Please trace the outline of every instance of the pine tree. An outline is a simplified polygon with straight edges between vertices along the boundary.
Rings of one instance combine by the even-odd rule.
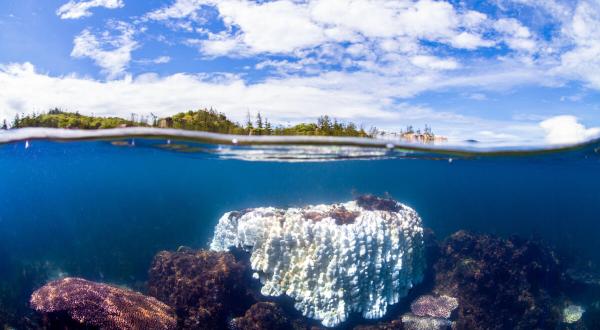
[[[20,124],[20,118],[18,114],[16,114],[12,124],[11,127],[15,128],[19,128]]]
[[[9,129],[8,128],[7,122],[6,119],[4,119],[2,125],[0,129],[5,130]]]
[[[256,125],[257,123],[257,128],[260,130],[264,129],[263,128],[263,122],[262,117],[260,113],[261,112],[258,112],[257,116]]]
[[[264,123],[265,127],[265,131],[266,135],[271,135],[273,131],[271,125],[271,124],[265,117],[265,125]]]
[[[253,130],[253,122],[252,124],[251,116],[249,111],[247,111],[246,122],[246,124],[245,128],[247,132],[248,135],[251,135]]]

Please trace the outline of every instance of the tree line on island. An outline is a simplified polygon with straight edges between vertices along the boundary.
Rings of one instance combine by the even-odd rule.
[[[16,116],[10,126],[5,119],[0,127],[1,129],[35,127],[78,129],[103,129],[125,127],[149,127],[170,128],[201,131],[217,133],[244,135],[296,135],[329,136],[366,137],[374,138],[385,133],[372,126],[367,132],[363,127],[351,122],[343,122],[325,115],[319,117],[316,122],[304,123],[286,126],[273,124],[259,112],[253,117],[248,112],[246,121],[243,125],[229,119],[226,115],[211,108],[178,113],[172,116],[161,118],[153,114],[147,116],[131,114],[130,118],[89,116],[74,112],[69,112],[56,108],[44,113],[38,113]],[[423,131],[409,126],[399,133],[399,137],[414,138],[425,141],[432,141],[436,138],[430,127],[426,125]]]

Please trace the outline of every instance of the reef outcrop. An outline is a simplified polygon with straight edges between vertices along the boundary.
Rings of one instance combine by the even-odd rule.
[[[226,329],[228,324],[228,318],[243,314],[254,302],[246,287],[251,280],[244,263],[237,260],[231,253],[184,249],[174,252],[162,251],[155,256],[149,272],[148,293],[171,306],[176,310],[178,328],[187,329]]]
[[[271,207],[248,209],[241,212],[229,212],[222,216],[216,228],[210,248],[215,251],[227,251],[234,248],[240,248],[250,253],[250,261],[254,277],[259,279],[262,285],[261,293],[266,296],[286,295],[294,299],[296,309],[306,316],[320,321],[324,326],[335,326],[346,320],[351,312],[359,312],[366,319],[380,318],[386,313],[388,305],[397,303],[414,285],[422,280],[425,266],[423,231],[420,217],[414,210],[391,199],[383,199],[372,196],[364,196],[355,201],[340,204],[308,206],[301,208],[278,209]]]
[[[48,283],[34,292],[31,297],[30,302],[32,308],[44,314],[51,314],[46,319],[56,323],[47,325],[51,328],[65,327],[70,329],[74,326],[96,327],[102,329],[163,329],[168,330],[176,328],[176,319],[171,308],[154,298],[146,296],[128,289],[113,286],[106,284],[93,282],[78,278],[65,278]],[[63,317],[67,314],[68,318]]]
[[[290,320],[283,309],[274,302],[258,302],[250,307],[245,313],[244,316],[235,318],[230,322],[230,330],[261,330],[265,329],[276,330],[302,330],[306,329],[306,325],[299,322]]]
[[[564,283],[561,265],[552,251],[537,243],[514,238],[504,239],[486,235],[477,235],[464,231],[460,231],[447,238],[441,246],[440,256],[434,266],[435,274],[435,294],[447,295],[458,298],[456,329],[555,329],[559,327],[562,315],[561,283]]]

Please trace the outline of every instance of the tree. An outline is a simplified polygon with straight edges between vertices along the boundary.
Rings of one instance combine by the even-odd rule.
[[[14,128],[20,128],[20,119],[19,114],[16,114],[12,124],[11,126]]]
[[[247,111],[246,122],[245,128],[247,132],[248,135],[251,135],[253,130],[253,125],[250,113],[251,112]]]
[[[261,112],[258,112],[256,122],[257,129],[262,130],[263,128],[263,122],[262,117],[260,113]]]
[[[4,119],[2,123],[2,125],[0,129],[5,130],[9,129],[8,128],[8,127],[6,119]]]
[[[266,135],[272,135],[273,131],[271,125],[271,123],[265,118],[264,124],[265,126],[265,131]]]

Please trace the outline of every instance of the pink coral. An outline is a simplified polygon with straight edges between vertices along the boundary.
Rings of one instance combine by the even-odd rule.
[[[65,312],[74,320],[87,326],[99,327],[101,329],[174,329],[176,325],[176,319],[172,312],[171,308],[154,298],[126,289],[105,284],[92,282],[79,278],[65,278],[60,280],[53,281],[48,283],[33,293],[30,300],[31,306],[36,310],[43,313]]]

